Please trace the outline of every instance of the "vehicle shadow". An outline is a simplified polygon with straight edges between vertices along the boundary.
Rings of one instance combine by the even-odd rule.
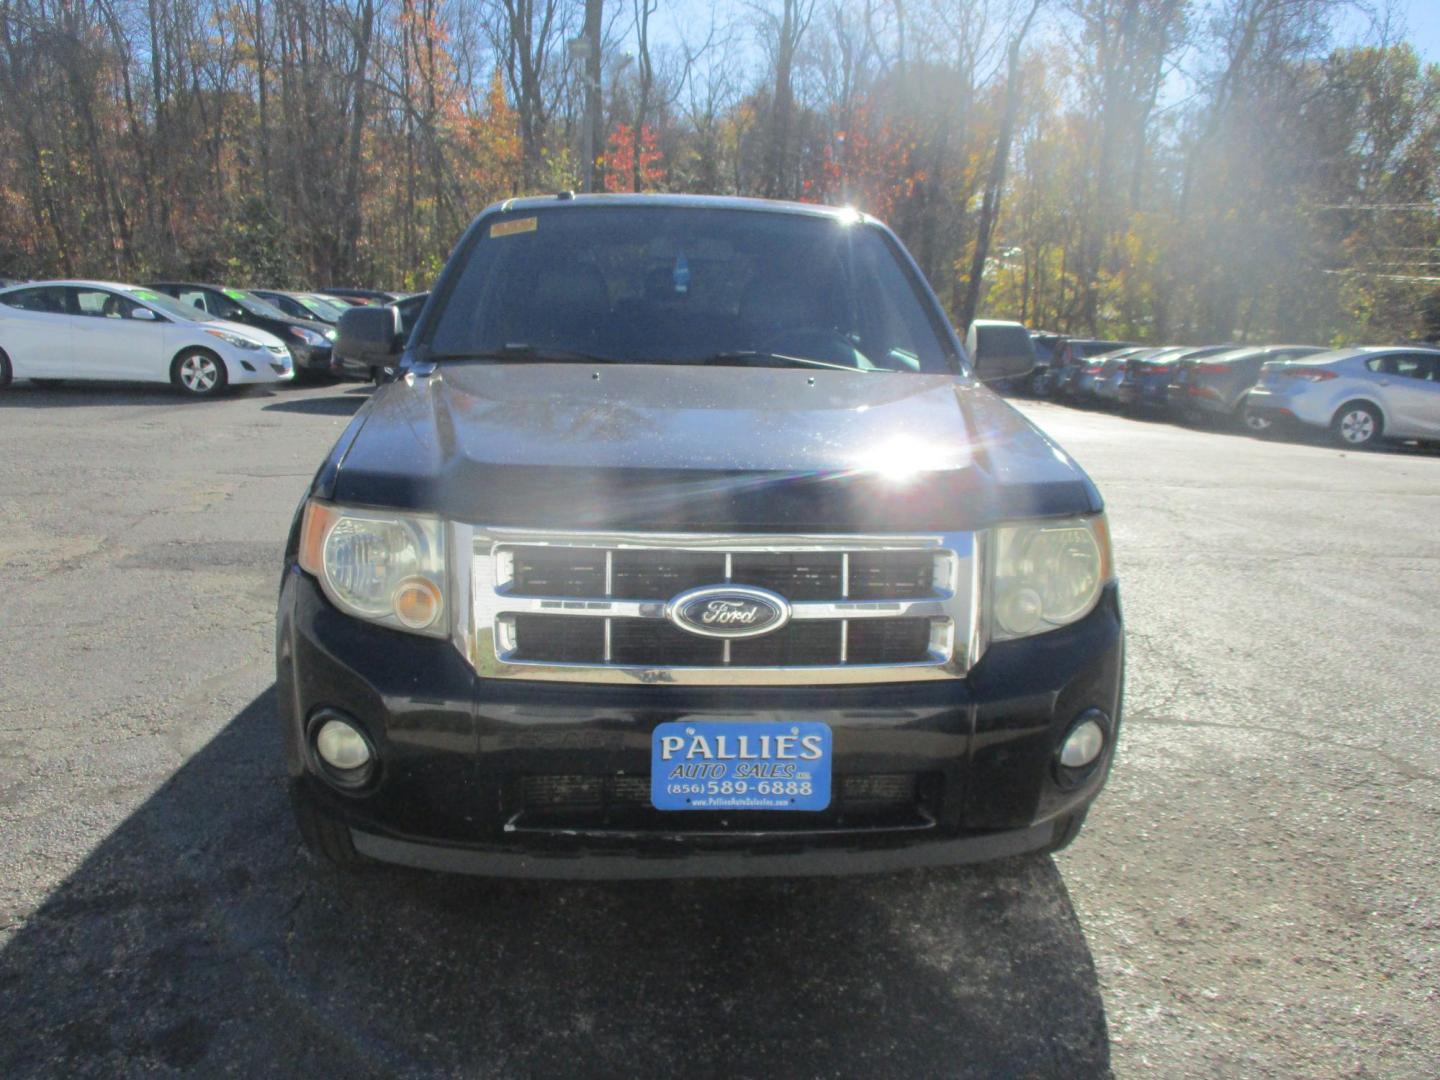
[[[200,405],[221,404],[241,398],[267,398],[276,396],[276,391],[268,385],[232,387],[218,397],[196,398],[160,383],[100,382],[87,379],[83,382],[66,383],[60,386],[39,386],[21,379],[0,390],[0,409],[72,409],[98,406],[141,405]]]
[[[1107,1025],[1093,964],[1061,877],[1050,860],[1019,861],[974,869],[849,879],[601,884],[495,882],[380,868],[346,876],[300,853],[277,767],[281,757],[272,688],[254,700],[98,847],[17,930],[0,953],[0,1075],[122,1074],[159,1068],[255,1075],[415,1074],[615,1076],[1108,1076]]]
[[[344,396],[334,397],[307,397],[280,401],[263,406],[263,411],[317,415],[346,416],[355,414],[368,401],[368,396],[353,396],[348,390]]]

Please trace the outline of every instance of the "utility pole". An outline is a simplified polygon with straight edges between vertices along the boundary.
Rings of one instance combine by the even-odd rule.
[[[581,144],[583,190],[588,193],[596,190],[595,163],[601,138],[602,111],[601,82],[602,63],[601,40],[603,17],[603,0],[585,0],[585,14],[582,36],[569,42],[569,50],[572,57],[583,62],[583,83],[585,91],[585,111]]]

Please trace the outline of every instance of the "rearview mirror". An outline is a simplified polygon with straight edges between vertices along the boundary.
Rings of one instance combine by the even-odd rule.
[[[1036,358],[1033,342],[1025,328],[1020,323],[978,320],[970,325],[966,340],[974,376],[983,381],[992,381],[1023,376],[1035,368]]]
[[[338,322],[334,352],[348,359],[364,361],[379,366],[401,353],[401,344],[398,311],[391,306],[374,307],[354,307],[342,313]]]

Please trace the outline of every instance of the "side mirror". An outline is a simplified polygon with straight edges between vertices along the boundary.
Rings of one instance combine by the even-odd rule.
[[[1018,377],[1028,374],[1035,367],[1036,357],[1033,344],[1025,330],[1019,324],[972,326],[970,336],[972,370],[977,379],[988,382]]]
[[[153,322],[158,320],[156,313],[151,309],[144,307],[136,307],[131,311],[130,318],[136,320]]]
[[[375,366],[382,366],[401,352],[401,344],[398,311],[392,307],[354,307],[342,313],[337,326],[337,337],[334,347],[335,353],[347,359],[367,362]]]

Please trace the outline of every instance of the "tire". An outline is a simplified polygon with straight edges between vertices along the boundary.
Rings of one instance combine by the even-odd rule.
[[[1027,389],[1031,396],[1038,399],[1046,397],[1049,380],[1047,371],[1035,371],[1027,378]]]
[[[1262,438],[1272,438],[1275,434],[1275,424],[1272,419],[1255,414],[1245,413],[1244,424],[1247,431],[1254,436]]]
[[[352,870],[366,865],[368,861],[355,850],[348,827],[316,806],[297,782],[291,789],[291,802],[296,824],[305,848],[314,857],[330,865],[341,869]]]
[[[9,386],[13,378],[13,371],[8,356],[0,349],[0,390]]]
[[[224,363],[217,354],[205,349],[193,348],[184,351],[176,357],[171,366],[171,382],[186,396],[197,398],[206,398],[218,396],[226,390],[228,377]]]
[[[1341,406],[1332,419],[1330,428],[1334,441],[1342,447],[1349,449],[1362,449],[1374,447],[1381,441],[1383,430],[1383,420],[1377,407],[1364,402],[1351,402]]]

